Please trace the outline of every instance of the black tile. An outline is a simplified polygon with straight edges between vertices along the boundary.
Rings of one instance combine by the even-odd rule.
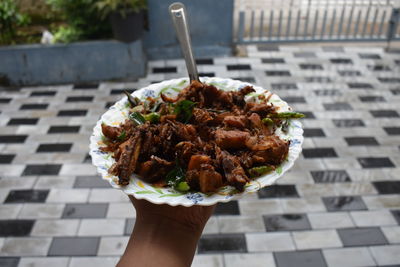
[[[400,83],[400,78],[390,77],[379,77],[378,80],[383,83]]]
[[[344,138],[346,142],[349,146],[378,146],[379,144],[375,138],[373,137],[360,137],[354,136],[356,137],[346,137]]]
[[[218,203],[214,211],[214,215],[240,215],[238,201],[236,200],[225,203]]]
[[[305,77],[305,82],[312,83],[329,83],[333,81],[328,77],[318,76],[312,76],[310,77]]]
[[[27,137],[26,135],[0,135],[0,143],[24,143]]]
[[[397,111],[395,110],[371,110],[370,113],[371,113],[373,117],[378,118],[389,118],[400,117]]]
[[[367,210],[367,208],[362,199],[360,196],[340,196],[338,197],[323,197],[322,199],[325,206],[327,210],[331,212],[334,211],[344,211],[363,210]]]
[[[132,232],[134,227],[135,222],[135,218],[127,218],[125,223],[124,234],[125,235],[131,235]]]
[[[333,58],[329,60],[331,61],[330,62],[334,64],[353,64],[352,60],[348,58]]]
[[[7,125],[36,125],[39,119],[37,118],[11,118],[8,123]]]
[[[323,171],[312,171],[310,172],[312,177],[313,178],[315,183],[335,183],[350,182],[351,180],[348,174],[345,170],[325,170]]]
[[[359,57],[362,59],[381,59],[380,55],[379,54],[365,53],[359,53]]]
[[[385,127],[383,128],[388,135],[400,135],[400,127]]]
[[[43,110],[47,109],[48,105],[49,104],[23,104],[20,108],[20,110]]]
[[[327,266],[323,255],[320,250],[309,250],[305,251],[299,251],[277,252],[273,252],[277,267],[325,267]]]
[[[114,102],[107,102],[105,106],[106,109],[108,109],[116,103]]]
[[[84,157],[83,163],[90,163],[91,165],[92,161],[91,156],[88,154],[86,154],[85,159]]]
[[[0,237],[10,237],[10,236],[14,237],[18,236],[19,237],[24,236],[28,236],[30,233],[34,224],[35,220],[0,220]]]
[[[400,89],[391,89],[390,92],[391,90],[392,94],[398,96],[396,95],[400,95]]]
[[[363,121],[359,119],[333,119],[332,121],[335,125],[337,127],[341,128],[358,127],[365,127],[365,125]]]
[[[351,228],[337,229],[338,234],[342,242],[345,247],[360,246],[383,245],[388,243],[384,235],[379,227],[367,227],[365,228]]]
[[[367,83],[353,82],[349,83],[347,83],[350,89],[372,89],[374,88],[371,84]]]
[[[72,146],[72,144],[64,143],[60,143],[56,144],[40,144],[36,151],[36,153],[42,153],[59,152],[69,152]]]
[[[95,83],[82,83],[78,84],[74,84],[73,89],[74,90],[97,90],[99,86],[99,84]]]
[[[332,148],[305,148],[302,153],[305,158],[328,158],[337,157],[337,155],[334,149]]]
[[[399,225],[400,225],[400,210],[391,210],[391,212],[393,216]]]
[[[11,190],[8,195],[4,202],[5,203],[44,203],[49,193],[49,190]]]
[[[94,97],[92,96],[69,96],[71,97],[67,97],[66,102],[92,102]]]
[[[323,70],[323,69],[322,65],[318,64],[302,63],[303,64],[299,64],[300,69],[305,70]]]
[[[154,68],[153,69],[153,73],[175,73],[177,72],[177,68],[175,67],[156,67]]]
[[[213,65],[214,63],[213,59],[211,58],[206,58],[202,59],[196,59],[196,64],[199,65]]]
[[[282,58],[263,58],[261,59],[262,63],[269,64],[281,64],[285,63],[285,60]]]
[[[254,77],[231,77],[231,79],[238,80],[245,82],[251,83],[255,83],[256,81]]]
[[[63,219],[87,218],[105,218],[107,213],[108,207],[108,203],[101,203],[85,204],[81,203],[83,204],[66,204],[62,216]]]
[[[251,70],[251,66],[248,64],[233,64],[235,65],[231,64],[233,65],[227,65],[227,69],[228,71],[237,70]]]
[[[362,167],[365,168],[378,168],[391,167],[395,167],[390,158],[384,157],[366,157],[362,158],[357,158],[357,159]]]
[[[199,72],[199,76],[202,77],[215,77],[215,73],[213,72]]]
[[[11,98],[0,98],[0,104],[6,104],[10,102],[11,100]]]
[[[86,116],[87,112],[87,110],[81,110],[77,109],[79,110],[60,110],[57,115],[57,116],[61,117],[59,116]]]
[[[124,94],[124,91],[129,91],[127,92],[131,93],[137,89],[134,88],[125,88],[121,89],[112,89],[110,93],[110,95],[120,95]],[[115,103],[114,101],[113,104]]]
[[[299,196],[297,191],[295,185],[270,185],[272,186],[268,186],[261,189],[257,192],[259,198],[273,198],[292,197],[296,198],[299,197]]]
[[[296,84],[294,83],[272,83],[271,86],[272,89],[275,90],[297,90],[298,88]]]
[[[247,252],[247,246],[245,236],[244,234],[205,234],[207,235],[202,235],[198,243],[198,254],[213,253],[228,253]]]
[[[303,129],[304,131],[304,136],[307,137],[324,137],[326,136],[323,130],[324,129],[318,128],[305,128]]]
[[[377,182],[373,182],[374,187],[375,187],[379,194],[399,194],[400,192],[400,181],[375,181]]]
[[[284,214],[280,215],[264,215],[263,218],[266,231],[287,231],[306,230],[310,230],[311,228],[308,218],[306,214]]]
[[[386,102],[385,98],[381,96],[375,96],[372,95],[368,96],[359,96],[360,101],[363,102]]]
[[[313,112],[309,111],[297,111],[305,115],[306,116],[302,119],[315,119],[315,114],[314,116]]]
[[[314,90],[315,95],[320,96],[341,96],[342,94],[340,90],[334,89],[316,89],[318,90]]]
[[[36,92],[32,92],[30,96],[32,97],[33,95],[33,97],[38,96],[54,96],[56,95],[56,91],[34,91]]]
[[[28,164],[25,168],[22,174],[22,176],[33,175],[58,175],[62,165],[58,164],[31,164],[33,165]]]
[[[389,66],[383,65],[368,65],[367,68],[372,71],[391,71],[391,68]]]
[[[306,103],[306,99],[304,97],[298,96],[290,96],[288,97],[283,97],[282,99],[290,104],[295,103]]]
[[[394,60],[394,62],[396,65],[400,65],[400,60]]]
[[[0,154],[0,164],[11,164],[11,163],[15,157],[15,154]]]
[[[352,106],[348,103],[344,102],[336,102],[334,103],[323,103],[325,110],[330,111],[344,111],[353,110]]]
[[[261,44],[257,45],[258,52],[259,51],[280,51],[279,47],[278,45],[266,44]]]
[[[314,52],[295,52],[293,53],[294,57],[301,58],[316,58],[316,56]]]
[[[50,256],[96,256],[100,240],[100,237],[54,237],[51,244],[48,254]]]
[[[339,46],[323,46],[322,49],[325,52],[344,52],[344,48]]]
[[[0,257],[0,266],[3,267],[17,267],[19,263],[20,259],[19,257]]]
[[[80,126],[75,126],[62,125],[58,126],[51,126],[48,131],[47,133],[50,134],[67,133],[78,133],[80,129]]]
[[[110,186],[109,182],[105,180],[98,176],[77,176],[74,183],[74,188],[109,188]]]
[[[341,76],[346,77],[361,76],[361,72],[360,71],[350,70],[338,70],[338,74]]]
[[[290,71],[277,70],[275,71],[271,70],[269,71],[265,71],[265,74],[268,76],[291,76],[291,75]]]

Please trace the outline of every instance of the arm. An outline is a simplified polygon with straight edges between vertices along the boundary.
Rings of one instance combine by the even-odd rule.
[[[134,228],[126,249],[117,266],[120,267],[142,266],[147,267],[159,266],[172,267],[186,267],[191,265],[198,241],[205,225],[213,211],[214,206],[209,207],[195,206],[188,208],[181,206],[174,207],[167,205],[159,205],[153,204],[144,200],[138,200],[130,197],[136,209],[137,217]]]

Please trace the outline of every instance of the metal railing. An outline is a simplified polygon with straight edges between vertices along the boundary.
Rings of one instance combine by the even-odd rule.
[[[267,10],[260,10],[240,11],[238,24],[236,38],[238,44],[277,42],[295,42],[348,41],[385,41],[400,40],[400,29],[399,25],[400,15],[399,0],[383,1],[365,1],[357,0],[351,1],[335,0],[306,1],[308,2],[302,1],[293,2],[288,6],[272,7]]]

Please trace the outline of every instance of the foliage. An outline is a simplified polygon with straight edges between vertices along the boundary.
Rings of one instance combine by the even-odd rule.
[[[95,5],[98,10],[100,13],[102,18],[106,18],[107,17],[112,13],[116,12],[120,13],[122,17],[126,17],[126,15],[130,12],[134,12],[136,13],[147,8],[147,0],[99,0]]]
[[[76,41],[78,41],[80,37],[82,34],[78,29],[68,26],[60,26],[56,31],[54,34],[54,42],[57,43],[68,43]]]
[[[1,0],[0,3],[0,43],[12,43],[16,35],[16,27],[27,24],[29,21],[29,17],[26,15],[20,13],[18,9],[17,5],[14,0]]]
[[[109,23],[102,18],[99,13],[94,7],[99,0],[45,0],[52,7],[53,11],[58,12],[62,19],[67,23],[68,27],[59,29],[59,35],[64,36],[62,39],[69,41],[75,41],[81,39],[86,39],[90,40],[95,39],[110,38],[112,35],[111,27]]]

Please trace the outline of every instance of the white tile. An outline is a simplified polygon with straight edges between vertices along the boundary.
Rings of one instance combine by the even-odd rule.
[[[51,177],[41,176],[43,177],[39,177],[34,187],[35,189],[62,188],[72,188],[74,183],[75,177],[73,176],[61,176]]]
[[[87,220],[82,220],[79,228],[78,235],[83,236],[96,236],[103,235],[101,236],[119,235],[123,235],[124,228],[125,224],[125,220],[123,219],[85,219]]]
[[[282,213],[282,210],[278,200],[276,199],[258,199],[256,200],[251,200],[239,201],[240,214],[243,215],[249,215],[260,216],[264,214],[271,214]]]
[[[369,248],[361,247],[359,248],[347,248],[331,249],[323,250],[323,253],[328,266],[329,267],[355,267],[372,266],[376,265],[368,249]]]
[[[331,229],[340,228],[353,227],[354,225],[348,213],[342,212],[336,212],[334,213],[309,213],[308,216],[311,225],[313,229]]]
[[[131,218],[136,217],[136,211],[131,202],[130,201],[126,203],[110,203],[108,209],[107,214],[107,218]]]
[[[78,220],[37,220],[35,223],[31,233],[31,236],[49,236],[47,237],[56,236],[73,236],[77,233],[80,221]]]
[[[224,267],[223,260],[223,256],[221,255],[212,255],[196,254],[194,257],[191,267]]]
[[[88,198],[89,194],[89,189],[52,189],[50,192],[46,202],[49,203],[79,203],[86,202]]]
[[[0,253],[3,256],[46,256],[51,242],[51,238],[7,238],[4,243]]]
[[[386,237],[387,240],[392,244],[400,243],[400,226],[384,226],[386,227],[381,227],[381,228],[383,232]]]
[[[64,204],[24,204],[18,217],[18,218],[22,219],[41,218],[49,218],[47,219],[53,218],[53,219],[61,217],[63,210],[65,206]]]
[[[400,199],[398,195],[377,195],[375,196],[364,196],[362,197],[369,210],[380,209],[391,209],[400,208]]]
[[[397,223],[390,212],[386,210],[380,210],[378,211],[354,211],[350,213],[352,218],[357,226],[359,227],[368,226],[374,226],[393,225],[397,225]]]
[[[265,227],[261,216],[236,216],[219,216],[218,219],[219,228],[221,233],[233,233],[254,232],[261,232],[265,231]]]
[[[63,257],[47,257],[43,258],[37,257],[22,257],[18,266],[21,267],[55,267],[53,266],[62,267],[67,267],[69,262],[69,258]]]
[[[271,233],[250,233],[246,234],[247,245],[249,252],[258,252],[281,251],[294,250],[295,248],[293,240],[290,233]]]
[[[400,264],[400,256],[399,258],[400,252],[400,245],[394,245],[392,246],[374,246],[370,247],[370,250],[375,260],[378,264],[379,265],[383,265]]]
[[[92,189],[91,193],[89,197],[89,202],[115,202],[130,203],[128,196],[120,190],[116,190],[116,189],[111,188],[109,189]]]
[[[95,175],[97,174],[96,167],[95,167],[90,164],[64,164],[61,169],[59,174],[62,175]],[[85,120],[87,119],[89,118],[85,118]]]
[[[0,208],[0,219],[13,219],[17,218],[18,213],[20,212],[22,208],[22,204],[9,204],[5,205],[1,205]]]
[[[3,189],[14,189],[12,190],[19,189],[31,189],[36,181],[36,177],[23,177],[25,178],[16,177],[8,178],[2,177],[2,179],[0,179],[0,188]],[[13,175],[9,173],[0,174],[0,176]],[[4,171],[6,167],[1,167],[0,172]]]
[[[106,267],[115,267],[119,260],[119,257],[71,257],[69,267],[78,267],[87,266]]]
[[[224,254],[225,266],[234,267],[241,267],[245,266],[258,267],[264,267],[266,266],[271,267],[275,267],[274,257],[273,257],[272,253],[261,253],[243,254],[229,254]]]
[[[0,252],[1,250],[1,249],[5,241],[5,238],[0,238]]]
[[[342,245],[339,236],[335,230],[318,230],[314,231],[303,231],[293,232],[293,238],[295,242],[297,249],[309,249],[320,248],[341,247]]]
[[[310,212],[317,212],[324,211],[326,210],[324,205],[320,197],[307,197],[305,198],[299,198],[301,199],[296,198],[290,199],[292,198],[283,198],[279,199],[280,203],[283,213],[294,213],[305,212],[303,213]]]
[[[98,252],[98,255],[103,256],[121,256],[125,250],[126,247],[129,240],[129,237],[125,236],[123,237],[103,237],[101,238]]]
[[[219,227],[218,218],[216,216],[212,216],[207,222],[204,228],[203,233],[204,234],[214,234],[219,233]]]

